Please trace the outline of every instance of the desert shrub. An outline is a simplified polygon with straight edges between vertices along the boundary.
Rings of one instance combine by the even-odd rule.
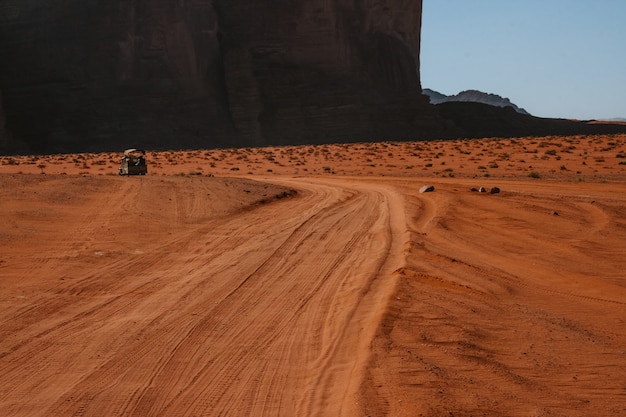
[[[531,178],[541,178],[541,177],[540,173],[536,172],[537,171],[533,171],[528,174],[528,176]]]

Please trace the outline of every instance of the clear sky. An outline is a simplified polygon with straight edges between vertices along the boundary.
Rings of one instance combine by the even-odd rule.
[[[421,85],[449,96],[470,88],[506,97],[535,116],[584,119],[626,118],[626,0],[423,0],[421,55]]]

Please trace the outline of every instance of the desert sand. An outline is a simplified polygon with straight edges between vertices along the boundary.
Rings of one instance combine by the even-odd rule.
[[[0,416],[614,416],[626,414],[626,135],[413,142],[389,142],[291,147],[148,152],[149,175],[124,178],[116,175],[122,153],[0,157]],[[434,185],[434,192],[419,193],[422,185]]]

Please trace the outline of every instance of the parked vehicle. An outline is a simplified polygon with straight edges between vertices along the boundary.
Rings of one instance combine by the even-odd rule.
[[[124,151],[124,157],[122,158],[121,165],[119,169],[119,175],[145,175],[147,172],[147,168],[145,156],[145,151],[138,149],[128,149]]]

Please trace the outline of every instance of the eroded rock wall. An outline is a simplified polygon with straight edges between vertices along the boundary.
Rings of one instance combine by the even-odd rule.
[[[9,150],[11,145],[10,141],[9,134],[5,127],[6,123],[5,119],[3,105],[2,92],[0,89],[0,153],[5,152]]]
[[[325,1],[319,0],[310,2],[281,1],[280,7],[267,8],[263,3],[254,3],[243,9],[240,2],[221,2],[218,9],[223,23],[222,47],[227,86],[234,125],[248,136],[257,138],[264,145],[269,139],[295,143],[412,137],[432,131],[436,120],[425,99],[420,93],[419,60],[421,1],[382,0],[361,2],[346,0]],[[259,110],[250,113],[251,107]],[[263,16],[255,20],[251,16]]]
[[[422,1],[390,0],[312,0],[308,1],[276,0],[270,4],[247,0],[5,0],[0,5],[0,88],[3,92],[7,126],[14,136],[26,141],[34,152],[116,149],[125,146],[139,146],[157,149],[170,148],[268,145],[429,137],[440,125],[432,107],[421,93],[419,74],[419,51]]]
[[[0,150],[4,149],[8,147],[8,133],[5,128],[5,119],[3,107],[2,91],[0,89]]]
[[[210,145],[209,126],[214,128],[219,119],[216,115],[216,101],[210,85],[210,67],[218,49],[216,41],[217,22],[211,1],[89,0],[34,0],[27,2],[9,0],[13,11],[0,22],[0,50],[6,58],[0,65],[0,87],[4,90],[7,122],[14,135],[22,137],[37,151],[96,149],[127,144],[160,147]]]

